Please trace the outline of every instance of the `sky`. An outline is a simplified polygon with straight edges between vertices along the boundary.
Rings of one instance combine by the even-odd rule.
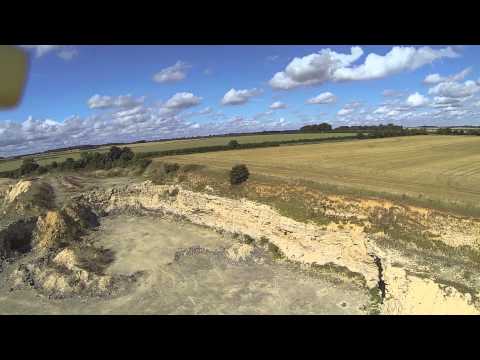
[[[361,45],[341,46],[310,45],[306,46],[198,46],[20,45],[30,56],[30,70],[23,99],[16,109],[0,110],[0,156],[9,156],[75,145],[185,137],[238,132],[296,129],[307,124],[327,122],[334,126],[391,123],[407,126],[428,125],[480,125],[480,73],[477,65],[480,59],[480,46],[365,46]]]

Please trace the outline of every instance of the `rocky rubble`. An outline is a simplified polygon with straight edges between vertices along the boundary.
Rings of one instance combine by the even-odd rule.
[[[32,287],[41,293],[52,298],[62,298],[80,295],[103,297],[115,295],[127,289],[141,274],[121,275],[106,275],[98,264],[103,261],[97,257],[105,257],[101,250],[89,247],[85,248],[73,248],[69,247],[62,250],[55,255],[38,259],[29,263],[20,265],[10,276],[10,286],[12,290],[21,289],[27,287]]]
[[[14,220],[0,227],[0,258],[15,260],[21,253],[30,255],[24,261],[20,259],[18,264],[8,277],[8,286],[13,290],[30,286],[51,297],[64,297],[76,295],[85,295],[106,296],[115,294],[129,286],[140,274],[105,276],[104,269],[114,259],[109,252],[83,242],[83,236],[99,225],[98,217],[88,206],[72,201],[59,210],[55,209],[52,203],[53,191],[49,184],[39,181],[21,181],[9,188],[4,196],[4,209]],[[25,217],[26,213],[36,216]]]

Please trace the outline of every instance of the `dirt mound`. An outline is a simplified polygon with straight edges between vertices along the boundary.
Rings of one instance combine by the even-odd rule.
[[[31,181],[21,180],[16,184],[8,191],[5,199],[8,203],[12,203],[13,202],[21,195],[27,192],[31,189],[33,184]]]
[[[64,267],[56,266],[43,266],[35,264],[30,264],[21,267],[13,273],[10,280],[12,284],[12,289],[20,289],[29,286],[34,288],[41,293],[53,298],[64,298],[77,295],[106,297],[104,296],[113,296],[127,289],[127,287],[135,282],[137,275],[126,276],[124,275],[108,275],[98,274],[79,269],[74,269],[70,270]]]
[[[64,298],[76,295],[95,296],[113,296],[125,290],[135,282],[142,273],[127,275],[108,275],[104,273],[105,268],[113,261],[112,254],[104,250],[89,246],[83,246],[65,248],[52,257],[45,257],[29,263],[20,265],[10,276],[11,289],[15,290],[27,287],[32,287],[41,293],[53,298]]]
[[[48,183],[38,180],[21,180],[8,188],[4,196],[3,206],[4,208],[4,215],[34,215],[40,213],[46,209],[50,209],[54,207],[54,190]]]
[[[39,217],[37,223],[33,238],[34,238],[34,246],[43,249],[62,246],[77,240],[80,236],[84,234],[87,229],[93,228],[99,225],[98,219],[95,213],[89,208],[80,204],[74,203],[66,206],[61,210],[48,211],[45,215]]]

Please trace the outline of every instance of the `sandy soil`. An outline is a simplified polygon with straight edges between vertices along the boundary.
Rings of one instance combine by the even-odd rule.
[[[50,300],[30,291],[17,291],[9,293],[4,289],[0,290],[0,314],[191,314],[361,314],[368,301],[366,292],[348,284],[333,284],[326,280],[306,275],[285,265],[267,262],[252,264],[232,263],[210,256],[184,257],[178,262],[173,261],[177,249],[198,245],[212,250],[231,247],[236,241],[208,229],[189,224],[180,224],[155,217],[133,217],[121,215],[103,219],[100,229],[91,235],[90,240],[99,239],[97,245],[112,249],[116,259],[106,271],[111,274],[147,271],[134,291],[114,299],[78,299]]]

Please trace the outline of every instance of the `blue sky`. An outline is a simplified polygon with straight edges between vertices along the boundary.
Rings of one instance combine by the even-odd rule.
[[[335,126],[386,123],[392,122],[405,125],[447,125],[480,124],[480,74],[476,66],[480,56],[480,48],[476,46],[321,46],[111,46],[22,45],[30,56],[30,72],[23,100],[16,109],[0,112],[0,156],[45,150],[51,148],[83,144],[202,135],[241,131],[294,129],[308,123],[329,122]]]

